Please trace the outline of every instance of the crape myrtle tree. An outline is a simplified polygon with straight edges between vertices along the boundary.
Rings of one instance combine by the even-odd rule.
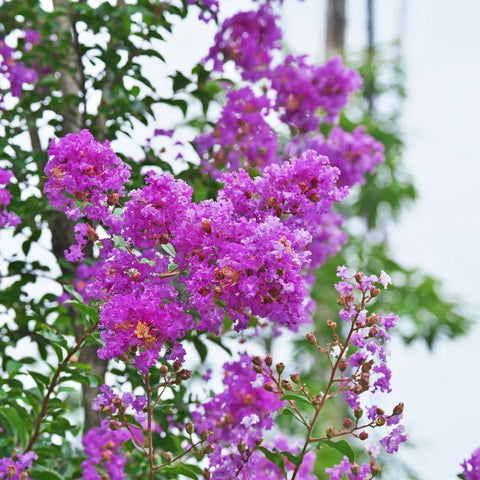
[[[0,219],[2,237],[1,292],[0,479],[204,478],[231,479],[365,479],[380,475],[379,452],[394,453],[407,438],[402,422],[403,403],[378,401],[374,394],[391,392],[386,345],[399,318],[388,311],[388,301],[400,309],[404,300],[410,324],[408,340],[424,336],[430,345],[440,332],[454,337],[464,330],[466,321],[436,295],[432,282],[424,287],[423,318],[414,315],[419,303],[413,293],[429,278],[401,269],[380,247],[347,233],[346,220],[357,218],[374,230],[385,202],[396,213],[405,198],[413,197],[411,184],[398,178],[400,143],[387,124],[364,116],[364,127],[347,116],[349,101],[362,112],[362,77],[336,56],[319,66],[306,56],[283,53],[279,16],[282,1],[257,0],[245,10],[225,19],[217,0],[84,2],[4,1],[0,7],[1,114]],[[194,19],[206,27],[219,27],[210,49],[191,71],[170,71],[164,52],[183,22]],[[302,337],[302,367],[273,350],[288,330]],[[174,129],[165,117],[166,106],[183,118]],[[403,273],[395,290],[392,283],[387,271]],[[169,76],[169,88],[158,88],[159,75]],[[139,141],[139,125],[149,132],[147,142]],[[121,151],[112,147],[119,138],[128,146]],[[374,263],[373,275],[356,271]],[[141,147],[141,158],[131,158],[133,148]],[[442,319],[434,315],[442,307]]]

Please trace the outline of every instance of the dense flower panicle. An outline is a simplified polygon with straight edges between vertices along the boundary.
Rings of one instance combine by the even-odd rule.
[[[305,150],[310,149],[328,157],[331,164],[339,168],[341,172],[339,179],[339,185],[352,186],[357,183],[361,184],[365,184],[365,174],[374,172],[377,164],[385,163],[384,148],[382,144],[369,135],[365,133],[365,128],[360,126],[355,129],[352,133],[346,132],[339,127],[335,125],[326,139],[320,134],[307,134],[296,136],[290,144],[286,146],[285,153],[288,156],[297,155]]]
[[[99,220],[114,233],[119,233],[120,221],[111,211],[111,207],[117,203],[119,197],[124,196],[124,185],[130,177],[130,167],[121,160],[113,151],[107,141],[103,144],[96,142],[88,130],[83,130],[78,134],[69,134],[58,140],[52,139],[48,152],[50,158],[45,168],[45,172],[48,178],[44,190],[52,205],[55,209],[63,211],[71,220],[77,220],[84,215],[91,220]]]
[[[227,97],[227,102],[213,131],[199,136],[195,140],[204,168],[215,177],[219,176],[221,170],[226,171],[234,171],[240,168],[256,168],[261,169],[275,161],[278,148],[277,136],[264,119],[270,108],[270,100],[265,96],[256,96],[248,86],[239,90],[228,92]]]
[[[113,431],[111,430],[105,430],[100,427],[95,427],[84,436],[82,441],[87,459],[82,462],[83,476],[83,480],[101,480],[105,479],[112,480],[124,480],[125,476],[124,469],[126,461],[125,453],[122,448],[126,441],[131,438],[131,434],[126,430],[121,429]]]
[[[288,55],[283,63],[276,66],[271,75],[272,88],[277,92],[275,108],[280,111],[282,120],[304,132],[318,130],[321,117],[317,114],[320,108],[324,113],[324,120],[331,123],[336,121],[341,109],[347,104],[350,94],[359,89],[361,85],[361,78],[357,72],[345,67],[340,56],[332,57],[324,66],[316,66],[308,64],[305,56],[298,56]]]
[[[101,339],[106,343],[98,352],[99,357],[105,359],[117,358],[127,354],[131,355],[135,367],[145,374],[158,358],[159,353],[166,341],[177,347],[174,351],[174,356],[182,358],[185,352],[177,340],[185,335],[186,331],[193,327],[193,319],[184,313],[185,306],[176,299],[177,294],[173,286],[168,285],[160,286],[151,286],[147,284],[144,288],[144,292],[137,295],[131,294],[115,295],[102,305],[100,312],[99,327],[101,331]]]
[[[480,447],[473,452],[471,457],[463,461],[461,465],[463,469],[462,473],[465,479],[466,480],[480,480]]]
[[[220,202],[208,201],[202,202],[195,211],[181,236],[185,242],[176,246],[179,256],[174,260],[190,274],[184,281],[190,295],[190,305],[195,307],[202,318],[196,328],[216,332],[224,321],[224,309],[234,323],[237,330],[246,329],[251,314],[266,317],[275,322],[285,324],[295,331],[300,323],[309,321],[303,300],[307,294],[302,277],[302,269],[308,262],[308,252],[303,251],[310,241],[310,235],[302,230],[291,231],[276,218],[270,215],[261,222],[234,215],[232,204],[226,200]]]
[[[7,211],[7,207],[10,203],[12,196],[9,191],[5,188],[3,188],[3,185],[7,186],[14,174],[11,171],[0,168],[0,228],[7,226],[17,226],[20,222],[20,218],[14,213]]]
[[[175,179],[172,175],[167,173],[159,174],[148,172],[146,178],[146,186],[131,192],[131,200],[126,202],[123,215],[124,227],[123,236],[127,239],[131,240],[134,246],[139,249],[146,248],[151,249],[173,241],[173,232],[175,225],[184,221],[186,212],[191,203],[192,188],[183,181]]]
[[[272,51],[280,49],[282,36],[281,31],[277,24],[277,17],[268,4],[264,4],[256,11],[241,12],[225,20],[219,31],[215,36],[214,43],[204,61],[212,60],[214,69],[221,72],[226,62],[231,59],[240,70],[242,77],[246,80],[257,80],[264,77],[269,68],[272,58]]]
[[[219,0],[187,0],[187,5],[195,5],[195,4],[199,6],[201,10],[199,15],[199,19],[209,24],[210,20],[216,20],[219,10]]]
[[[0,480],[31,480],[27,470],[31,468],[33,460],[38,459],[37,455],[31,451],[26,453],[18,453],[16,456],[17,460],[11,457],[0,458]]]
[[[214,443],[216,448],[213,454],[209,455],[210,467],[214,469],[212,479],[219,479],[229,478],[244,461],[243,453],[239,449],[239,444],[249,449],[254,448],[256,443],[262,436],[264,430],[270,429],[273,425],[272,414],[285,404],[279,400],[276,395],[263,389],[264,377],[257,378],[257,374],[253,371],[251,357],[246,354],[242,354],[239,361],[224,364],[224,390],[192,412],[192,417],[198,431],[207,430],[213,432],[209,438],[209,442]]]

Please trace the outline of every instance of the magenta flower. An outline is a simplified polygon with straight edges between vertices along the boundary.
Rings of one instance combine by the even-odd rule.
[[[0,480],[32,480],[28,473],[28,469],[31,468],[32,462],[38,458],[34,452],[31,451],[26,453],[19,453],[16,455],[17,459],[16,461],[11,457],[5,457],[0,459]]]
[[[473,452],[471,457],[463,461],[461,465],[463,469],[463,475],[466,480],[480,480],[480,447]]]
[[[3,188],[3,185],[8,185],[8,184],[13,176],[12,172],[8,170],[4,170],[0,168],[0,228],[7,226],[17,226],[20,222],[20,218],[14,213],[8,212],[6,207],[10,204],[10,201],[12,197],[11,193],[5,188]]]

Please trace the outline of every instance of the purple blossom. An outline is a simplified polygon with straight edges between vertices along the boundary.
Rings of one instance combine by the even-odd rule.
[[[100,480],[104,472],[108,474],[108,478],[112,480],[125,480],[124,468],[126,461],[125,453],[122,449],[125,442],[132,437],[128,431],[122,429],[114,431],[109,430],[105,431],[99,426],[90,430],[83,438],[82,442],[84,446],[84,450],[88,459],[82,462],[83,476],[83,480]]]
[[[235,171],[241,167],[246,169],[255,168],[261,169],[275,161],[278,148],[277,137],[264,118],[270,108],[270,100],[265,96],[257,97],[249,87],[227,93],[227,102],[213,131],[199,136],[195,140],[204,168],[215,177],[219,176],[220,170]]]
[[[361,87],[361,79],[358,72],[351,70],[344,66],[340,56],[332,57],[324,66],[316,66],[308,64],[305,56],[298,56],[288,55],[283,63],[274,68],[271,75],[272,87],[277,92],[275,108],[281,113],[281,120],[297,128],[302,132],[317,131],[321,117],[316,113],[321,108],[325,113],[325,121],[330,122],[336,121],[341,109],[347,104],[350,94]]]
[[[349,480],[367,480],[371,478],[371,466],[365,463],[361,465],[356,464],[351,462],[345,455],[341,463],[325,470],[325,473],[330,475],[329,480],[342,480],[344,474],[346,474]],[[352,473],[352,467],[358,470],[358,473]]]
[[[14,213],[8,212],[6,207],[10,204],[10,201],[12,197],[11,193],[5,188],[3,188],[3,185],[7,186],[13,176],[12,172],[8,170],[4,170],[0,168],[0,228],[7,226],[17,226],[20,222],[20,218]]]
[[[243,78],[247,80],[257,80],[263,77],[268,70],[272,59],[272,50],[277,50],[281,48],[281,31],[277,24],[277,17],[268,4],[263,4],[257,11],[241,12],[225,20],[215,37],[214,42],[205,61],[212,60],[214,69],[221,72],[226,61],[232,60],[240,70]]]
[[[26,453],[18,453],[16,456],[18,460],[14,460],[14,457],[8,457],[0,458],[0,480],[32,480],[28,474],[28,469],[31,468],[33,460],[37,460],[38,458],[34,452],[31,451]]]
[[[465,460],[460,464],[463,469],[463,475],[466,480],[480,480],[480,447],[473,452],[471,457]]]
[[[216,20],[219,10],[219,0],[187,0],[187,5],[198,5],[201,10],[199,15],[199,19],[209,24],[210,20]]]
[[[409,437],[405,434],[404,425],[399,425],[390,432],[387,436],[380,440],[380,444],[386,449],[387,453],[393,453],[399,450],[398,449],[400,444],[407,441]]]

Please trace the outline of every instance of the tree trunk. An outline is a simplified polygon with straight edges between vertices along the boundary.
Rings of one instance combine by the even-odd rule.
[[[344,51],[345,32],[346,20],[345,0],[328,0],[327,9],[326,47],[326,55],[328,57],[336,53],[340,53]]]

